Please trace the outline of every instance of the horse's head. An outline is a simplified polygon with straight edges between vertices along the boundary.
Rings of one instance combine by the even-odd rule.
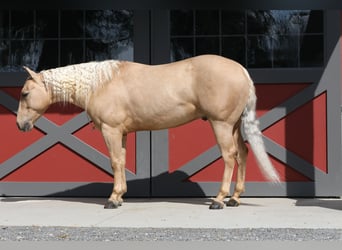
[[[33,125],[42,115],[44,113],[51,103],[50,94],[41,78],[40,74],[36,73],[28,68],[24,67],[27,72],[29,73],[29,77],[26,81],[22,89],[20,99],[17,115],[17,124],[18,128],[22,131],[30,131],[33,127]]]

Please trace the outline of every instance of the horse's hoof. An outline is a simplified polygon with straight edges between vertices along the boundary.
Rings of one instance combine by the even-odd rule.
[[[210,204],[209,209],[217,209],[215,210],[219,209],[223,209],[224,205],[223,203],[216,201],[212,201],[211,206]]]
[[[226,201],[226,206],[231,207],[237,207],[241,204],[239,202],[234,199],[230,199],[227,203]]]
[[[104,209],[115,209],[122,205],[122,203],[120,202],[112,201],[108,200],[104,206]]]

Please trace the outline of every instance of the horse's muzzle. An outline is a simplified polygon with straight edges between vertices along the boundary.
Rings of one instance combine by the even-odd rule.
[[[26,122],[22,125],[17,122],[17,126],[20,131],[26,132],[31,130],[32,128],[31,124],[28,122]]]

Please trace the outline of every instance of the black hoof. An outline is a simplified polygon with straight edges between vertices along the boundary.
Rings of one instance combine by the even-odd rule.
[[[234,199],[230,199],[227,203],[226,201],[226,206],[233,207],[237,207],[241,204],[239,202]]]
[[[219,209],[223,209],[224,206],[225,205],[217,201],[213,201],[209,208],[210,209],[217,209],[215,210]]]
[[[107,202],[104,206],[105,209],[115,209],[122,205],[123,204],[119,202],[107,201]]]

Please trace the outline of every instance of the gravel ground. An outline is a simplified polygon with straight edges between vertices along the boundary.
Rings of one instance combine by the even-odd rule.
[[[225,241],[292,241],[298,242],[307,241],[342,241],[342,229],[275,229],[271,228],[259,229],[212,229],[156,228],[110,228],[88,227],[40,227],[36,226],[26,227],[12,227],[0,226],[0,241],[79,241],[145,241],[150,242],[157,241],[162,242],[169,241],[178,242],[201,241],[210,241],[214,242]]]

